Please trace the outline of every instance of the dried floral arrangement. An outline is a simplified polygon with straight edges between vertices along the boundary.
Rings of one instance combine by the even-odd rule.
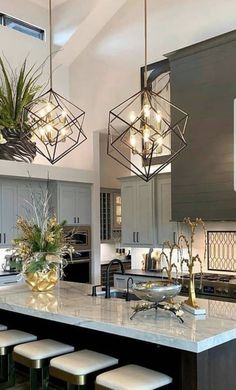
[[[27,210],[28,218],[20,216],[17,220],[18,237],[13,240],[14,255],[17,259],[14,265],[23,273],[46,272],[55,267],[58,263],[63,264],[62,255],[67,253],[72,254],[73,248],[67,244],[63,231],[63,228],[66,222],[58,223],[56,217],[50,215],[50,198],[51,196],[47,190],[42,190],[40,196],[36,198],[35,194],[31,191],[31,201],[26,201],[28,206]]]

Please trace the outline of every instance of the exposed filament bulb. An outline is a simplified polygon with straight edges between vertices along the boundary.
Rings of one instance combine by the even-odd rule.
[[[136,138],[134,134],[131,134],[130,137],[130,145],[131,145],[134,150],[136,146]]]
[[[145,143],[150,141],[150,129],[145,123],[143,130],[143,139]]]
[[[150,107],[149,103],[146,102],[143,106],[143,113],[145,118],[149,118],[150,116]]]

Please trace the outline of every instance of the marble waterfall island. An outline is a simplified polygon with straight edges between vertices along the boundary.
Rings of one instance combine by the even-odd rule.
[[[80,348],[82,344],[86,347],[117,354],[121,362],[130,357],[129,361],[135,361],[166,372],[173,376],[174,380],[173,389],[180,390],[224,390],[235,390],[236,378],[236,373],[233,367],[236,357],[236,304],[227,302],[201,299],[201,307],[206,308],[206,315],[198,318],[185,311],[183,325],[172,313],[162,310],[153,310],[137,313],[134,319],[129,320],[136,302],[114,298],[106,299],[100,296],[95,297],[91,296],[92,285],[60,281],[54,290],[46,293],[36,293],[29,290],[28,286],[22,283],[0,287],[0,310],[1,318],[0,322],[14,328],[18,327],[29,330],[45,337],[57,337],[61,340],[71,341]],[[184,300],[184,297],[176,297],[178,301]],[[156,354],[156,360],[148,358]]]

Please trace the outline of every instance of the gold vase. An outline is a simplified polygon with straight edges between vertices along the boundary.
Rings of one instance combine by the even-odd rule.
[[[52,290],[55,286],[57,284],[58,278],[58,271],[57,267],[56,267],[46,271],[44,271],[32,273],[26,273],[25,276],[25,280],[27,284],[31,287],[32,291],[42,292]]]

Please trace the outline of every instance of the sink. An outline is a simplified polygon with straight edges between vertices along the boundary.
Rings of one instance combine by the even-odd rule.
[[[126,298],[126,292],[124,291],[114,291],[112,292],[111,293],[111,298],[127,299]],[[140,298],[135,295],[136,294],[130,293],[129,294],[129,300],[140,300]]]
[[[116,298],[126,300],[126,291],[124,290],[117,290],[111,289],[110,293],[111,297],[112,298]],[[131,292],[129,292],[129,300],[140,300],[140,298],[136,296],[136,295]],[[97,297],[105,297],[105,291],[97,291]]]

